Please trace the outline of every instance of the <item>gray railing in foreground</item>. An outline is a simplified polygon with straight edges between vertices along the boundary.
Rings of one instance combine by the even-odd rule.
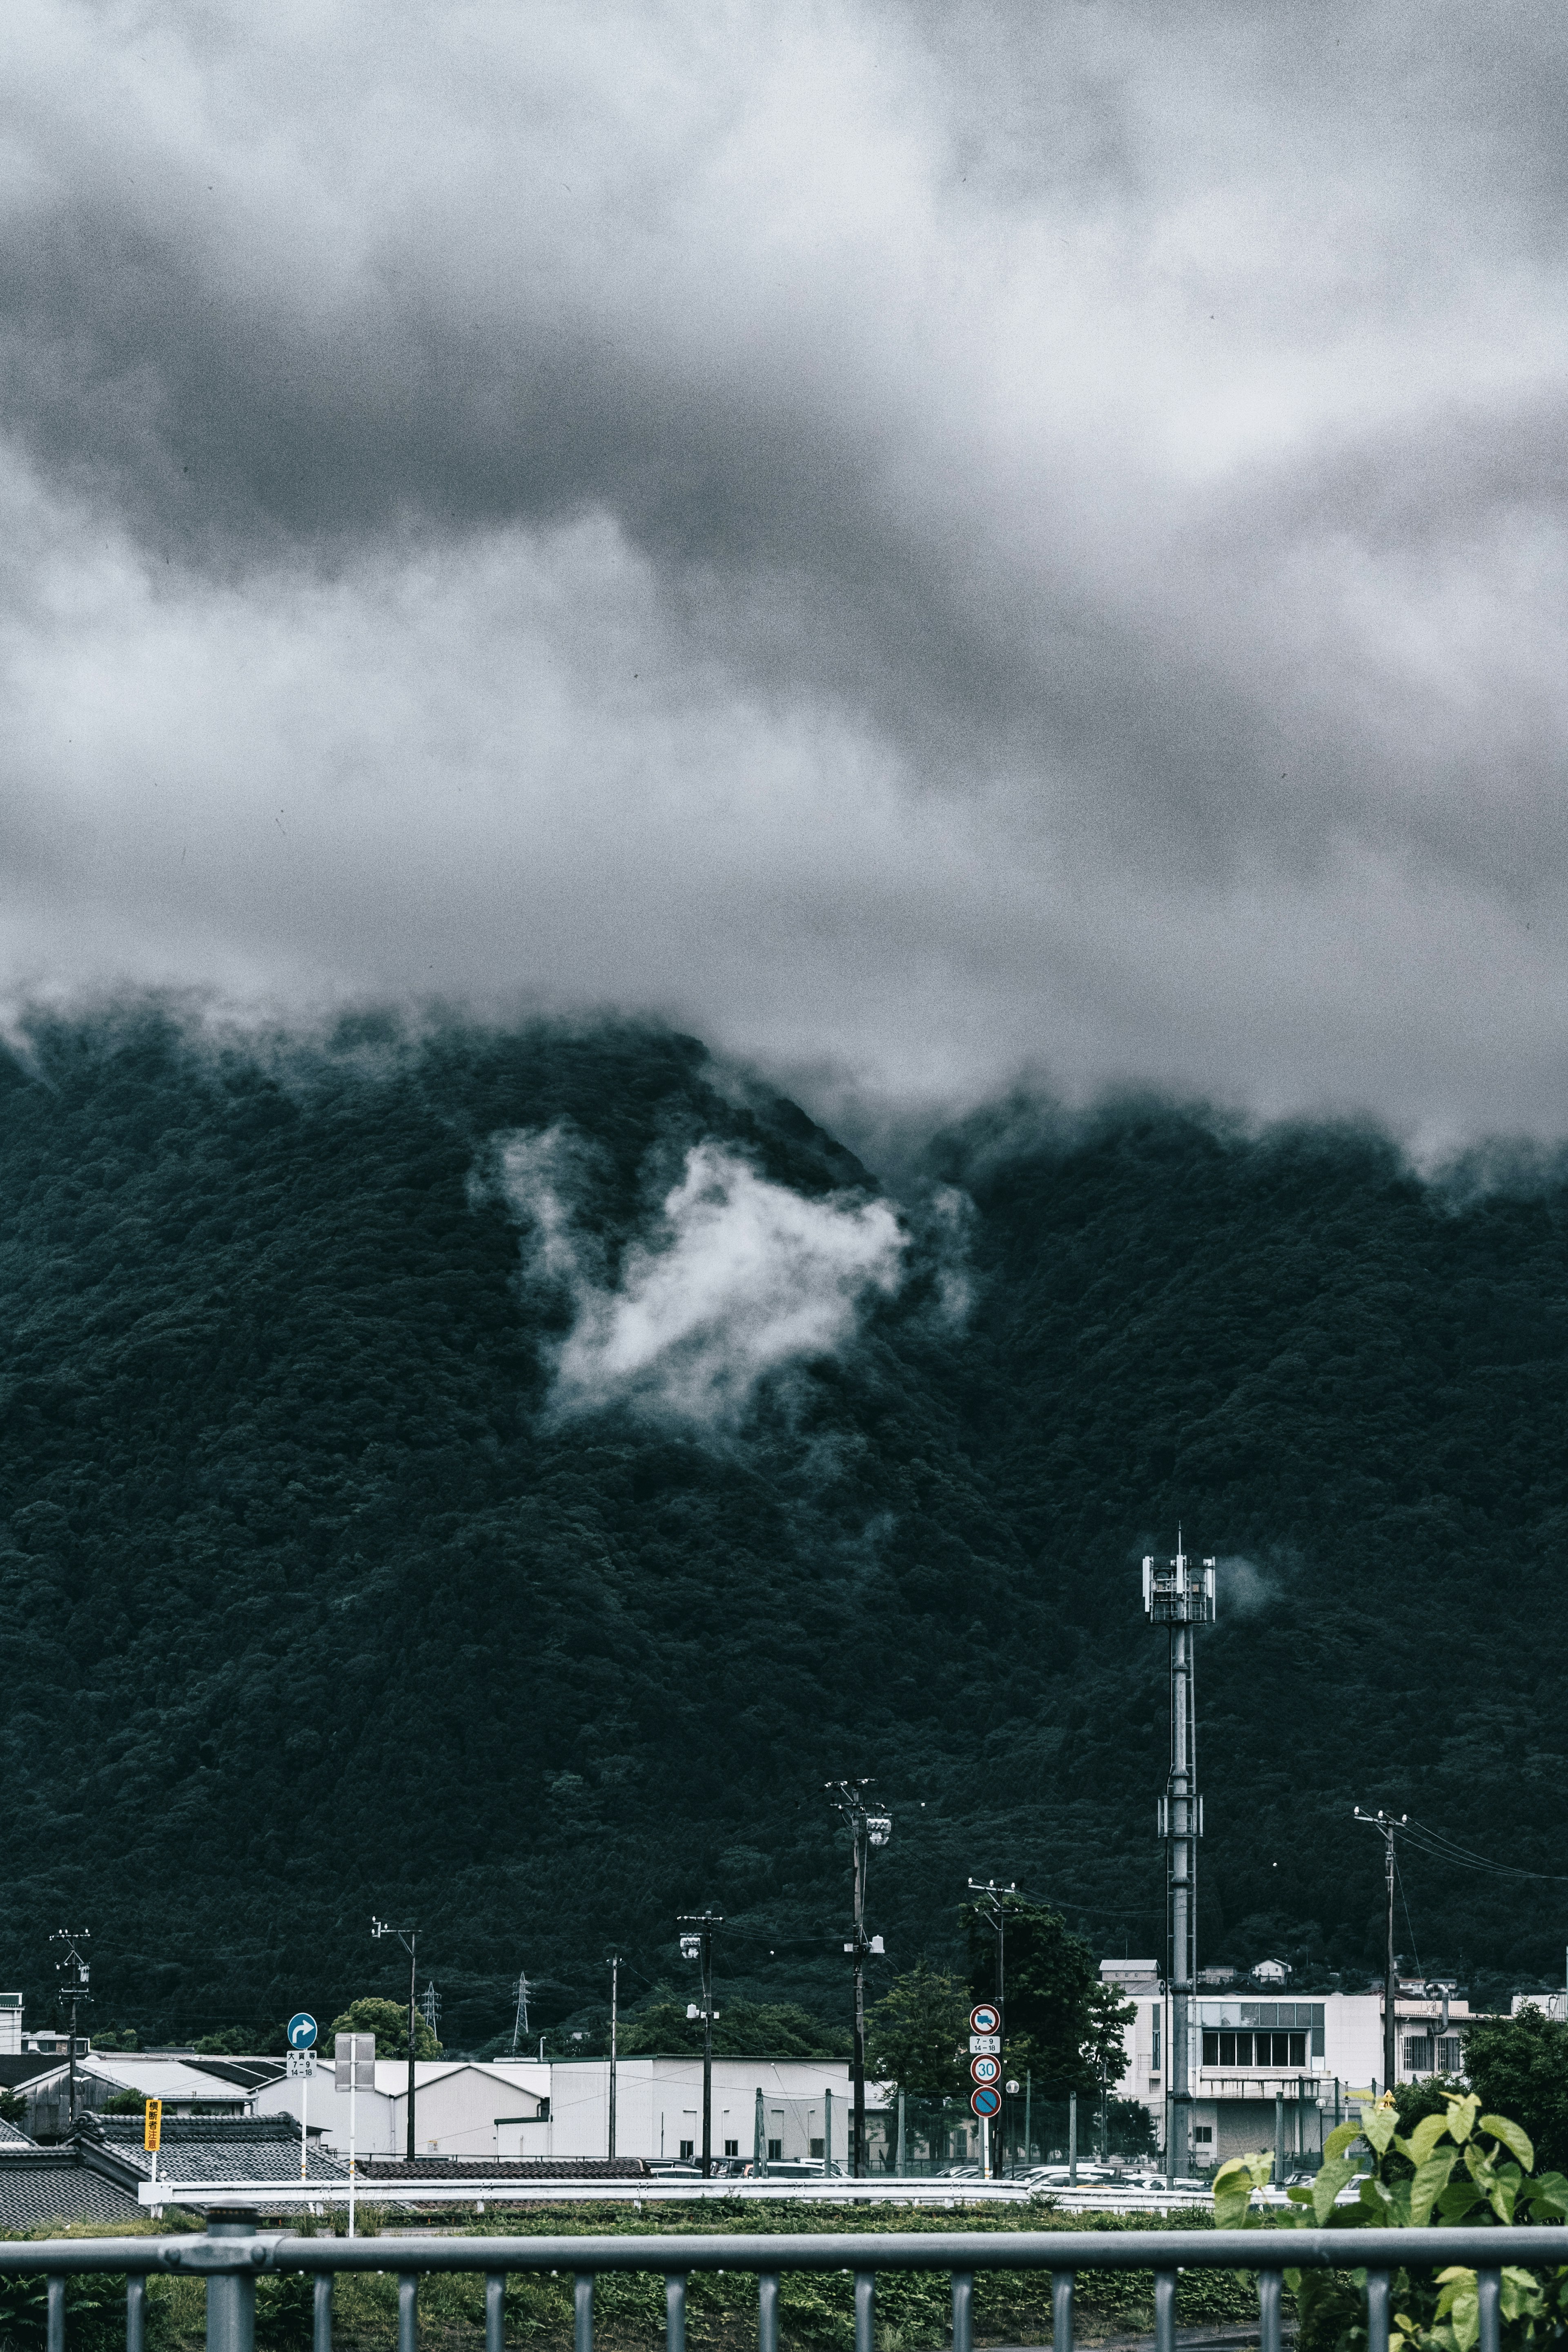
[[[397,2276],[397,2352],[417,2352],[418,2279],[438,2272],[484,2275],[486,2352],[504,2352],[505,2287],[510,2273],[566,2273],[574,2279],[574,2352],[593,2352],[594,2282],[604,2272],[661,2273],[665,2278],[666,2352],[685,2352],[685,2285],[692,2272],[752,2272],[758,2276],[758,2352],[779,2352],[780,2277],[788,2272],[853,2273],[855,2352],[874,2352],[875,2274],[900,2270],[951,2273],[953,2352],[972,2352],[975,2273],[1041,2270],[1051,2273],[1054,2352],[1072,2352],[1074,2282],[1080,2270],[1136,2269],[1155,2273],[1155,2352],[1175,2352],[1177,2274],[1181,2269],[1247,2269],[1259,2276],[1260,2352],[1281,2352],[1283,2273],[1286,2268],[1366,2269],[1367,2352],[1388,2352],[1391,2281],[1397,2269],[1463,2266],[1478,2273],[1480,2352],[1500,2352],[1501,2265],[1568,2265],[1568,2227],[1398,2230],[1036,2231],[529,2237],[304,2237],[257,2229],[254,2213],[214,2211],[205,2235],[0,2242],[0,2273],[44,2273],[47,2282],[47,2352],[66,2352],[66,2280],[72,2273],[127,2273],[126,2352],[143,2352],[147,2276],[201,2275],[207,2283],[207,2352],[254,2352],[256,2278],[287,2274],[314,2276],[314,2352],[332,2352],[332,2278],[340,2272],[391,2273]]]

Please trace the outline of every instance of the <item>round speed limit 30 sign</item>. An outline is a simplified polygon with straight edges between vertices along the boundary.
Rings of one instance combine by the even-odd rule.
[[[972,2078],[977,2084],[988,2084],[998,2082],[1001,2073],[1001,2061],[995,2056],[980,2055],[972,2059],[970,2069]]]

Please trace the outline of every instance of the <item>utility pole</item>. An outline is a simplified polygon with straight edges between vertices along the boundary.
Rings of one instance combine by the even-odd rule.
[[[1005,1986],[1005,1899],[1019,1893],[1015,1882],[1000,1887],[996,1881],[977,1882],[971,1878],[967,1883],[969,1892],[977,1898],[973,1908],[990,1928],[996,1939],[995,2002],[1000,2021],[999,2033],[1006,2040]],[[997,2165],[990,2164],[990,2127],[981,2119],[982,2148],[987,2160],[982,2168],[987,2178],[1006,2168],[1004,2108],[998,2106]],[[997,2080],[999,2086],[1006,2069],[998,2063]]]
[[[608,2126],[608,2158],[612,2161],[616,2156],[617,2116],[618,2000],[619,1956],[613,1956],[609,1962],[612,1973]]]
[[[378,1939],[387,1934],[396,1935],[410,1957],[410,1988],[408,2008],[408,2059],[406,2158],[411,2164],[414,2159],[416,2147],[415,2102],[416,2094],[415,2056],[416,2021],[419,2014],[416,1993],[416,1955],[417,1927],[401,1928],[373,1917],[371,1934]]]
[[[852,2075],[852,2121],[851,2136],[851,2174],[855,2179],[866,2177],[865,2099],[864,1962],[868,1954],[882,1954],[884,1948],[883,1937],[866,1937],[864,1916],[870,1848],[887,1845],[894,1827],[889,1814],[873,1808],[865,1794],[872,1783],[863,1780],[824,1783],[849,1825],[852,1832],[853,1937],[844,1945],[844,1952],[852,1957],[853,1974]]]
[[[1396,2004],[1397,1975],[1395,1944],[1395,1898],[1396,1867],[1395,1842],[1397,1830],[1405,1825],[1407,1816],[1392,1817],[1380,1809],[1375,1815],[1364,1813],[1358,1805],[1354,1810],[1354,1819],[1376,1830],[1383,1839],[1385,1890],[1385,1940],[1384,2010],[1384,2046],[1385,2092],[1392,2092],[1397,2081]]]
[[[65,1945],[67,1956],[57,1963],[57,1998],[62,2003],[68,2002],[70,2011],[68,2079],[69,2120],[73,2128],[78,2116],[78,2004],[91,2002],[89,1965],[78,1948],[90,1939],[90,1931],[85,1929],[75,1931],[61,1929],[51,1935],[50,1943]]]
[[[700,2013],[704,2031],[702,2114],[702,2177],[712,2177],[712,2027],[716,2013],[712,1998],[712,1941],[714,1930],[724,1922],[722,1916],[708,1911],[702,1915],[683,1915],[675,1924],[684,1930],[680,1937],[681,1956],[688,1960],[700,1960],[702,1994],[700,2012],[688,2004],[688,2017]]]
[[[1193,2011],[1196,1989],[1196,1846],[1203,1827],[1203,1801],[1197,1792],[1194,1677],[1194,1629],[1215,1616],[1215,1559],[1192,1560],[1182,1549],[1179,1526],[1177,1555],[1167,1560],[1146,1556],[1143,1561],[1144,1606],[1151,1622],[1169,1627],[1171,1743],[1166,1792],[1158,1804],[1158,1831],[1166,1845],[1167,1899],[1167,1986],[1171,2007],[1166,2074],[1166,2174],[1170,2181],[1192,2172]]]

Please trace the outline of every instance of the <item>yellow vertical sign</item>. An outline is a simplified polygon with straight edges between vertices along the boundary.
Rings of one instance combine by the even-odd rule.
[[[160,2150],[162,2102],[158,2099],[148,2099],[144,2105],[144,2151],[154,2152]]]

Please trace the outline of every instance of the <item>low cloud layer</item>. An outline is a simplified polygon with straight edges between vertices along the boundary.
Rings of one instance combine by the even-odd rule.
[[[0,434],[0,991],[176,982],[270,1005],[372,994],[657,1011],[816,1091],[964,1100],[1030,1070],[1077,1092],[1131,1079],[1209,1089],[1268,1110],[1365,1106],[1435,1137],[1568,1123],[1568,528],[1561,459],[1568,354],[1562,139],[1568,29],[1544,5],[1260,5],[831,0],[785,17],[759,5],[255,9],[19,0],[0,28],[0,362],[7,392]]]
[[[607,1280],[595,1246],[573,1215],[576,1146],[565,1130],[507,1138],[497,1155],[502,1191],[525,1225],[525,1255],[531,1278],[566,1286],[572,1302],[572,1327],[556,1352],[551,1407],[567,1417],[620,1402],[655,1417],[712,1426],[737,1422],[768,1376],[839,1351],[853,1338],[866,1300],[898,1291],[906,1240],[886,1202],[809,1199],[760,1176],[747,1160],[710,1141],[688,1150],[680,1179],[665,1194],[648,1234],[627,1249],[613,1282]]]

